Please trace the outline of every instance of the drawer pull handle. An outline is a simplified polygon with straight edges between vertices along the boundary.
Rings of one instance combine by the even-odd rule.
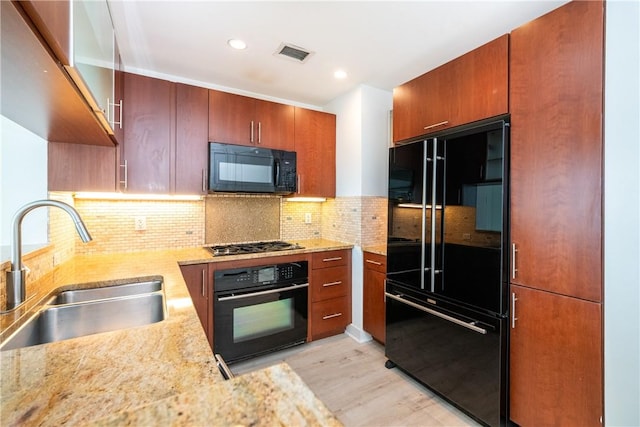
[[[446,121],[444,121],[427,126],[424,127],[424,130],[428,130],[433,128],[446,125],[449,123],[447,119]]]
[[[335,257],[331,258],[325,258],[324,257],[323,262],[327,262],[336,261],[342,260],[342,257]]]
[[[331,314],[329,315],[323,316],[322,320],[327,320],[333,318],[342,316],[342,313],[340,312],[338,313]]]
[[[516,266],[516,257],[518,250],[515,243],[512,243],[512,275],[511,273],[512,279],[516,279],[517,274],[518,270]]]
[[[369,263],[379,266],[383,265],[381,264],[383,263],[367,259],[366,262]]]
[[[334,282],[325,283],[321,286],[326,287],[332,286],[339,285],[343,282],[341,281],[336,281]]]

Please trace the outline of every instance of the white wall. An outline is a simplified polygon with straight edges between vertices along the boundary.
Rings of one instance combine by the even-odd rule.
[[[356,196],[360,194],[361,178],[361,169],[362,165],[360,155],[361,127],[361,110],[360,87],[332,101],[324,110],[336,114],[336,197]]]
[[[604,272],[605,292],[604,297],[605,425],[610,426],[640,426],[640,300],[640,129],[640,88],[639,84],[640,68],[640,8],[638,2],[608,1],[606,5],[606,55],[605,78],[604,215]]]
[[[392,92],[379,89],[364,85],[360,85],[355,89],[336,99],[326,106],[324,110],[337,114],[336,133],[336,197],[365,196],[375,196],[386,197],[387,193],[388,148],[389,144],[389,112],[392,107]]]
[[[361,156],[362,160],[362,188],[361,195],[387,197],[388,193],[388,149],[390,142],[390,128],[389,113],[392,108],[392,92],[371,87],[362,86],[362,104],[361,108],[362,126]]]
[[[1,246],[9,245],[11,238],[11,225],[14,213],[22,206],[27,203],[35,200],[47,198],[47,142],[38,136],[5,117],[0,115],[0,199],[1,203],[0,234]],[[24,219],[22,226],[22,242],[26,245],[47,243],[47,209],[39,209],[29,213]]]
[[[372,196],[387,197],[387,179],[389,132],[389,111],[392,107],[392,92],[362,85],[326,105],[325,110],[337,115],[336,132],[336,197],[353,197]],[[352,254],[352,323],[347,330],[356,340],[363,341],[372,338],[363,329],[363,285],[362,278],[363,258],[361,245],[355,244]],[[352,225],[360,227],[361,223]]]

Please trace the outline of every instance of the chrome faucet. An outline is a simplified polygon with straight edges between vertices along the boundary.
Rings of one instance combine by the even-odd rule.
[[[21,223],[26,214],[39,207],[48,206],[57,207],[62,209],[70,215],[78,233],[83,242],[90,242],[92,239],[78,212],[72,207],[66,203],[54,200],[45,199],[32,202],[25,205],[18,210],[13,217],[12,230],[11,265],[11,270],[7,271],[6,282],[6,310],[9,311],[14,309],[21,305],[26,300],[26,270],[22,264],[21,249]]]

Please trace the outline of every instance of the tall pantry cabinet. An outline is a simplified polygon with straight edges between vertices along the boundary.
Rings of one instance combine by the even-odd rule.
[[[513,31],[510,40],[511,183],[511,238],[512,242],[511,291],[512,301],[510,347],[510,419],[521,426],[556,425],[601,425],[603,415],[602,270],[602,200],[604,5],[601,1],[569,3]]]

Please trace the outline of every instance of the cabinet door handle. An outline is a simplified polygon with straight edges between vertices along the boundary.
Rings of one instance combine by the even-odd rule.
[[[428,130],[433,128],[446,125],[449,123],[447,119],[446,121],[444,121],[430,125],[424,127],[424,130]]]
[[[342,257],[334,257],[332,258],[327,258],[323,259],[323,262],[329,262],[342,260]]]
[[[254,141],[254,121],[251,121],[250,124],[250,142],[253,143]]]
[[[332,286],[339,285],[343,282],[341,281],[336,281],[332,282],[325,283],[321,286],[325,287],[329,287]]]
[[[365,259],[365,262],[379,266],[383,265],[381,264],[383,263],[372,260],[367,259],[366,261]]]
[[[119,103],[112,103],[108,97],[107,99],[107,107],[106,112],[107,116],[107,120],[110,124],[114,125],[118,125],[121,130],[122,128],[122,117],[123,113],[122,111],[123,103],[122,98]],[[110,115],[110,110],[113,106],[115,111],[115,107],[119,107],[119,121],[112,121]]]
[[[516,316],[516,302],[518,299],[515,293],[512,293],[512,320],[511,325],[512,329],[515,329],[515,324],[516,320],[518,320]]]
[[[325,320],[333,318],[342,316],[342,314],[340,311],[339,313],[329,314],[331,315],[326,315],[322,317],[322,320]]]
[[[207,192],[207,171],[206,169],[202,169],[202,192],[205,193]]]
[[[257,143],[260,144],[261,144],[261,122],[258,122],[258,136]]]
[[[206,292],[206,285],[205,287],[206,279],[206,270],[204,269],[203,268],[202,273],[201,292],[203,297],[206,297],[205,290]]]
[[[515,279],[517,274],[518,270],[516,267],[516,255],[518,251],[515,243],[512,243],[512,279]]]
[[[119,180],[120,184],[123,184],[123,188],[126,192],[128,185],[128,161],[126,160],[124,160],[124,164],[119,166],[124,169],[124,180]]]

